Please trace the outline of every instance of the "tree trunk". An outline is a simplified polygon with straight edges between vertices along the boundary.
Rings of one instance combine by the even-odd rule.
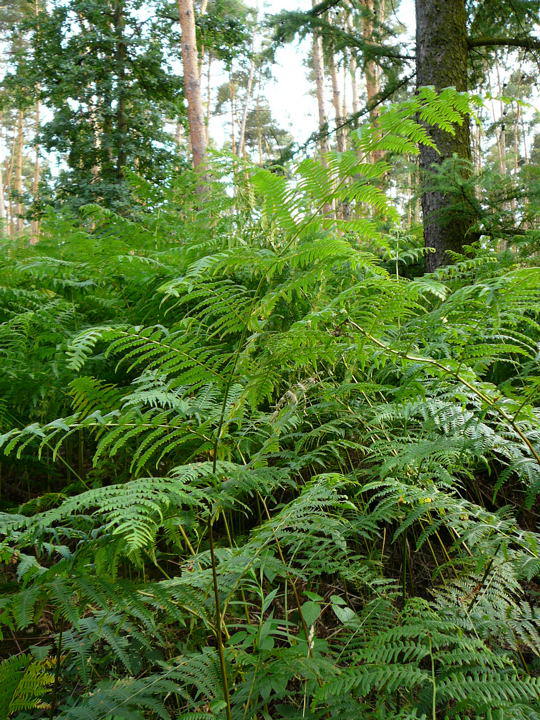
[[[377,64],[372,60],[367,60],[365,63],[364,75],[365,79],[367,103],[370,104],[373,99],[380,91],[380,87]],[[365,11],[362,26],[362,35],[365,42],[373,44],[374,40],[373,36],[376,17],[375,0],[364,0],[363,4]],[[370,116],[373,121],[380,114],[378,107],[370,110]]]
[[[125,31],[125,13],[124,0],[116,0],[116,5],[114,15],[114,27],[116,47],[115,56],[116,71],[118,86],[118,93],[116,115],[116,137],[117,135],[116,148],[117,152],[116,159],[116,176],[118,180],[122,180],[124,176],[124,170],[127,160],[126,146],[128,131],[128,119],[126,111],[126,101],[125,94],[127,51],[126,39],[124,35]]]
[[[334,109],[336,128],[336,133],[337,149],[339,153],[345,151],[344,134],[343,129],[340,127],[343,121],[342,114],[341,97],[339,85],[339,80],[335,60],[333,47],[330,47],[328,53],[328,63],[332,87],[332,101]]]
[[[418,87],[432,85],[437,91],[453,85],[458,91],[465,91],[467,86],[467,65],[468,55],[465,0],[416,0],[416,58]],[[431,126],[427,128],[441,154],[426,146],[420,146],[420,165],[424,178],[427,182],[422,195],[422,205],[425,245],[436,250],[427,256],[427,269],[431,271],[451,260],[447,251],[460,252],[464,244],[471,241],[466,237],[471,224],[471,218],[464,211],[452,210],[453,199],[451,194],[429,189],[429,174],[434,166],[455,155],[466,160],[471,159],[469,124],[464,122],[453,135]]]
[[[232,72],[229,72],[229,93],[230,111],[231,133],[231,150],[232,154],[236,154],[237,150],[236,139],[236,123],[235,119],[236,115],[235,100],[235,87],[232,76]]]
[[[40,149],[38,139],[40,128],[41,116],[40,89],[40,85],[36,84],[35,88],[36,96],[36,100],[34,118],[34,166],[32,186],[33,218],[31,224],[31,232],[30,243],[35,244],[39,241],[40,225],[37,206],[41,176]],[[35,0],[34,5],[34,15],[38,19],[40,10],[40,0]],[[46,8],[46,3],[44,2],[44,11]]]
[[[182,36],[181,41],[184,81],[184,90],[188,108],[189,131],[192,154],[193,167],[197,168],[204,162],[206,151],[206,137],[202,105],[198,57],[196,39],[195,20],[193,4],[193,0],[178,0],[178,9]]]
[[[16,198],[15,212],[15,216],[13,220],[15,232],[21,232],[24,226],[22,197],[23,189],[22,171],[23,165],[24,129],[24,114],[22,110],[19,110],[17,116],[17,127],[14,150],[14,180],[13,187]]]
[[[6,213],[5,202],[4,178],[3,175],[3,162],[0,162],[0,233],[2,235],[5,230]]]
[[[6,175],[5,173],[4,184],[7,192],[6,205],[6,220],[8,235],[11,236],[15,233],[14,222],[14,207],[12,187],[12,182],[14,169],[15,153],[15,141],[14,139],[7,159],[5,163]],[[6,145],[7,143],[7,132],[6,134]]]
[[[352,57],[350,70],[351,74],[351,86],[352,106],[352,110],[353,114],[357,115],[360,110],[360,96],[357,75],[357,69],[356,58]]]
[[[4,163],[3,159],[0,159],[0,235],[3,234],[6,229],[5,224],[7,216],[5,202],[4,168]],[[4,138],[3,139],[4,121],[3,112],[0,112],[0,144],[3,144]]]
[[[515,154],[514,165],[516,175],[519,171],[520,163],[521,159],[520,126],[520,105],[516,101],[515,106],[515,120],[513,124],[514,156]]]
[[[351,86],[351,93],[352,111],[355,115],[359,112],[360,108],[359,88],[357,74],[358,66],[355,51],[351,50],[349,65],[349,69]],[[350,34],[354,34],[355,32],[351,16],[349,15],[347,26],[347,30]]]
[[[35,109],[35,128],[34,151],[34,169],[32,187],[32,199],[34,204],[38,201],[39,189],[41,175],[40,154],[40,150],[37,137],[40,129],[40,101],[37,99]],[[40,223],[37,214],[32,221],[31,226],[31,236],[30,240],[31,244],[35,244],[39,241]],[[33,212],[36,213],[36,207]]]
[[[326,112],[324,81],[324,67],[322,41],[319,35],[315,32],[313,35],[313,46],[312,50],[316,89],[316,93],[318,112],[318,121],[320,138],[319,139],[319,147],[321,155],[325,155],[328,151],[327,135],[328,129],[328,120]],[[317,5],[317,0],[312,0],[313,7]]]
[[[206,143],[208,144],[209,140],[211,111],[212,95],[211,75],[212,63],[213,58],[211,52],[208,52],[208,56],[206,78],[206,94],[205,123]]]
[[[364,15],[362,23],[362,35],[365,42],[373,44],[374,40],[373,34],[376,22],[385,20],[381,13],[385,11],[381,6],[377,6],[375,0],[363,0],[364,10]],[[366,95],[367,105],[370,106],[380,92],[380,84],[379,69],[377,63],[372,60],[366,60],[364,66],[364,75],[366,90]],[[370,121],[375,124],[380,114],[380,109],[378,105],[370,110]],[[371,155],[371,162],[377,162],[382,160],[385,154],[384,151],[374,151]]]
[[[341,112],[342,122],[346,122],[350,115],[349,94],[349,59],[344,55],[344,63],[342,71],[342,114]],[[348,149],[348,142],[349,138],[347,130],[344,127],[343,132],[343,142],[344,150]]]
[[[252,54],[246,91],[246,97],[241,120],[238,144],[238,155],[243,158],[245,154],[245,137],[247,120],[249,109],[249,105],[251,101],[253,92],[253,86],[255,74],[255,70],[256,62],[254,52],[254,47],[252,47]]]

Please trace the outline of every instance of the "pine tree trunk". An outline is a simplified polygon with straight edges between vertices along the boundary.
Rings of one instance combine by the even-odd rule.
[[[211,78],[212,62],[213,58],[211,52],[208,52],[208,57],[206,77],[206,93],[205,124],[205,131],[206,143],[208,144],[209,140],[210,122],[211,114],[212,92]]]
[[[377,64],[372,60],[365,61],[365,68],[364,73],[365,79],[367,102],[369,106],[373,99],[380,92],[380,88]],[[371,43],[375,42],[373,36],[376,17],[376,10],[374,0],[364,0],[363,4],[365,11],[362,27],[362,34],[364,42]],[[370,115],[372,120],[375,120],[379,113],[378,107],[371,110]]]
[[[350,66],[351,84],[351,89],[352,111],[355,115],[359,113],[360,107],[360,99],[358,82],[357,73],[357,63],[354,54],[351,54]]]
[[[37,138],[40,127],[40,113],[41,109],[39,100],[37,100],[35,108],[35,128],[34,151],[34,169],[32,187],[32,197],[34,204],[38,199],[40,181],[41,177],[40,150]],[[31,244],[35,244],[39,241],[40,225],[38,218],[33,218],[31,225],[31,236],[30,240]]]
[[[524,163],[527,164],[529,163],[529,155],[527,143],[527,130],[525,122],[525,118],[523,114],[520,114],[519,124],[520,124],[522,138],[523,148],[523,155]]]
[[[320,136],[319,143],[320,154],[324,156],[328,151],[327,135],[328,129],[328,120],[326,112],[324,81],[324,67],[322,41],[319,35],[315,32],[313,35],[313,46],[312,50],[313,60],[313,65],[315,77],[319,132]],[[316,4],[316,0],[312,0],[313,8]]]
[[[3,164],[4,163],[0,162],[0,234],[4,234],[6,217],[5,198],[4,182],[3,171]]]
[[[14,139],[9,156],[6,160],[6,171],[4,184],[7,192],[6,205],[7,214],[6,212],[7,228],[9,236],[13,235],[15,231],[14,224],[14,207],[12,187],[13,174],[14,170],[15,152],[15,141]]]
[[[342,70],[342,110],[341,112],[342,122],[346,122],[349,115],[349,109],[348,84],[349,76],[348,67],[349,63],[346,54],[344,57],[344,64]],[[343,142],[344,148],[346,151],[348,144],[348,134],[345,128],[343,130]]]
[[[35,244],[39,241],[40,227],[40,223],[37,213],[37,205],[41,176],[40,149],[38,139],[40,128],[41,116],[40,89],[40,85],[36,83],[35,90],[37,99],[36,100],[34,116],[34,168],[32,184],[32,201],[34,205],[34,216],[31,223],[31,232],[30,243]],[[40,0],[34,0],[34,14],[35,18],[39,18],[40,7],[41,3]],[[46,3],[43,1],[43,9],[46,10]]]
[[[246,91],[246,96],[240,125],[238,145],[238,153],[240,157],[244,157],[245,153],[245,136],[247,120],[249,109],[249,105],[252,98],[255,73],[255,65],[256,65],[254,53],[254,49],[252,46],[252,54]]]
[[[514,166],[516,175],[519,171],[521,157],[520,136],[520,108],[519,103],[516,103],[515,106],[516,107],[515,114],[516,112],[515,119],[513,126],[514,154],[515,155]]]
[[[178,0],[178,7],[181,30],[182,34],[181,41],[184,81],[184,90],[188,108],[189,133],[192,152],[193,167],[197,168],[204,162],[206,151],[206,137],[202,105],[198,57],[196,39],[195,18],[193,4],[193,0]]]
[[[261,74],[259,74],[258,79],[257,91],[256,106],[257,139],[257,143],[259,162],[259,166],[262,166],[263,162],[262,132],[260,120],[261,91]]]
[[[229,91],[230,111],[231,133],[231,150],[232,154],[236,154],[237,149],[236,138],[236,123],[235,119],[236,115],[235,100],[235,90],[234,83],[232,78],[232,74],[230,71],[229,76]]]
[[[341,127],[343,121],[341,113],[342,113],[341,98],[338,75],[335,60],[333,47],[330,47],[328,54],[328,64],[332,88],[332,102],[334,110],[336,127],[336,134],[337,148],[338,152],[343,152],[345,148],[343,130]]]
[[[22,197],[23,189],[22,171],[23,165],[24,131],[24,114],[22,110],[19,110],[17,116],[17,127],[14,150],[14,177],[13,188],[16,198],[15,210],[13,222],[15,232],[21,232],[24,226]]]
[[[5,198],[4,171],[4,161],[0,159],[0,235],[7,229],[5,228],[7,215],[6,211]],[[2,112],[0,115],[0,144],[3,144],[4,117]]]
[[[127,160],[126,143],[128,140],[128,129],[129,125],[126,108],[125,87],[126,77],[127,47],[125,35],[125,13],[124,0],[116,0],[116,5],[114,13],[114,27],[116,47],[116,56],[115,61],[118,86],[118,93],[116,115],[116,148],[117,152],[116,157],[116,176],[118,180],[122,180],[124,176],[124,170]]]
[[[438,90],[451,86],[460,91],[465,91],[467,86],[467,65],[468,55],[465,0],[416,0],[416,58],[418,87],[432,85]],[[463,212],[449,212],[453,200],[450,194],[439,191],[429,190],[429,180],[422,196],[422,205],[425,245],[436,250],[427,256],[427,265],[429,272],[449,262],[448,251],[460,252],[464,244],[471,242],[467,235],[472,220]],[[423,176],[429,178],[429,171],[445,159],[456,155],[467,160],[471,159],[469,124],[465,123],[456,128],[455,136],[434,127],[427,128],[441,154],[430,148],[421,145],[420,164]]]
[[[384,18],[380,15],[381,7],[376,6],[375,0],[363,0],[363,3],[365,12],[362,27],[362,34],[363,38],[366,43],[374,43],[374,30],[376,22]],[[379,69],[376,62],[372,60],[366,60],[364,70],[364,75],[366,90],[366,97],[368,108],[375,100],[380,92],[380,86]],[[380,113],[379,105],[370,109],[370,119],[372,123],[376,123]],[[379,162],[384,156],[384,152],[380,151],[374,151],[371,155],[371,162]]]

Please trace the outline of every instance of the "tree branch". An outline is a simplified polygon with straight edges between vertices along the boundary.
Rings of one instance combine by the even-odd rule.
[[[414,60],[416,56],[401,52],[398,47],[378,43],[366,42],[364,38],[330,23],[316,12],[318,6],[312,10],[304,12],[294,11],[284,11],[272,17],[269,25],[275,28],[274,41],[280,44],[287,41],[298,34],[304,36],[316,29],[324,40],[332,41],[337,51],[347,48],[355,48],[361,51],[367,59],[387,58],[407,61]]]
[[[531,50],[540,50],[540,40],[533,37],[514,38],[500,37],[480,37],[476,38],[468,38],[468,48],[498,46],[519,47]]]

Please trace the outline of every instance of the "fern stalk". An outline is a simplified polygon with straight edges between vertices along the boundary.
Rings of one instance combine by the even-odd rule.
[[[540,455],[536,450],[529,439],[522,431],[517,424],[514,418],[507,413],[496,401],[492,399],[452,369],[434,359],[415,355],[394,349],[367,332],[353,321],[349,320],[350,325],[352,326],[372,342],[389,353],[407,360],[430,365],[436,367],[455,379],[466,387],[487,405],[498,413],[513,429],[527,447],[535,460],[540,466]]]

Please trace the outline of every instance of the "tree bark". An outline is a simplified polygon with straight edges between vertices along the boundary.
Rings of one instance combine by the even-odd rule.
[[[499,46],[510,47],[518,47],[530,50],[536,50],[540,49],[540,40],[533,37],[514,38],[504,37],[477,37],[477,38],[468,38],[468,48],[483,47],[495,47]]]
[[[453,85],[460,92],[467,90],[467,63],[468,57],[465,0],[416,0],[416,55],[418,87],[432,85],[437,91]],[[448,193],[430,189],[429,175],[443,160],[456,156],[467,160],[471,159],[469,124],[464,122],[453,135],[429,125],[428,130],[440,153],[431,148],[421,145],[420,156],[420,166],[425,184],[422,196],[422,205],[425,245],[435,250],[427,256],[427,267],[430,272],[451,261],[448,251],[460,252],[468,240],[467,235],[472,219],[464,211],[452,210],[454,197]]]
[[[38,200],[41,175],[40,148],[38,140],[40,128],[41,116],[40,87],[38,83],[35,88],[37,100],[36,98],[34,117],[34,165],[32,185],[32,201],[34,205],[34,216],[31,223],[31,232],[30,243],[35,244],[39,241],[40,229],[40,223],[36,205]],[[40,11],[40,0],[35,0],[34,5],[34,14],[37,19]]]
[[[358,82],[357,75],[357,67],[356,58],[353,56],[351,56],[351,63],[350,67],[351,81],[352,109],[353,114],[358,114],[360,110],[360,98]]]
[[[6,205],[7,205],[6,220],[8,235],[11,236],[15,233],[14,222],[14,207],[12,187],[12,182],[14,170],[15,156],[15,141],[14,139],[11,147],[8,158],[6,158],[5,166],[6,172],[4,180],[4,186],[7,192]],[[6,145],[7,143],[7,132],[6,134]]]
[[[5,223],[7,216],[5,202],[4,168],[4,163],[3,159],[0,159],[0,235],[6,230]],[[0,112],[0,145],[3,141],[4,119],[3,112]]]
[[[127,160],[126,144],[128,131],[128,119],[126,111],[125,85],[126,81],[127,46],[125,35],[125,11],[124,0],[116,0],[116,5],[114,13],[114,27],[116,47],[116,56],[115,61],[118,86],[118,91],[116,117],[117,150],[116,165],[116,176],[118,180],[122,180],[124,176],[124,170]]]
[[[349,112],[349,107],[348,86],[349,74],[348,67],[350,61],[348,57],[347,51],[345,49],[344,54],[344,63],[342,69],[342,110],[341,115],[344,121],[348,118]],[[347,137],[345,133],[345,146],[347,146]]]
[[[38,142],[38,135],[40,127],[40,113],[41,109],[39,100],[37,99],[35,109],[35,122],[34,155],[34,168],[32,186],[32,199],[34,204],[38,199],[41,176],[40,149]],[[35,216],[31,224],[31,236],[30,240],[31,244],[35,244],[39,241],[40,227],[39,217]]]
[[[332,89],[332,101],[334,109],[336,128],[337,128],[336,133],[337,149],[339,153],[345,151],[344,133],[343,128],[339,127],[343,124],[341,101],[341,98],[338,75],[335,60],[333,47],[330,47],[328,51],[328,63]]]
[[[254,79],[255,75],[256,61],[254,53],[254,48],[252,45],[252,57],[251,59],[244,106],[240,125],[238,145],[238,155],[243,158],[245,154],[245,138],[247,119],[249,110],[249,106],[252,99]]]
[[[371,107],[370,114],[370,119],[375,125],[380,114],[380,106],[375,102],[375,98],[379,95],[381,89],[380,84],[379,69],[376,62],[372,60],[365,60],[364,74],[366,90],[367,106]],[[380,14],[383,10],[377,6],[375,0],[363,0],[363,3],[365,12],[362,23],[362,32],[363,40],[367,43],[373,43],[373,35],[376,22],[384,19]],[[374,151],[371,155],[371,162],[377,162],[383,159],[385,153],[382,151]]]
[[[23,189],[22,171],[23,165],[24,129],[24,114],[23,110],[19,110],[17,114],[17,126],[14,150],[14,180],[13,187],[16,198],[16,202],[13,223],[15,232],[21,232],[24,226],[22,197]]]
[[[196,38],[195,20],[193,0],[178,0],[179,17],[182,35],[181,41],[184,81],[184,90],[188,107],[189,134],[192,152],[192,160],[194,168],[198,167],[204,162],[206,153],[206,137],[202,104],[198,56]]]
[[[353,49],[350,53],[349,67],[351,90],[351,94],[352,110],[353,114],[357,114],[360,109],[360,102],[358,82],[357,73],[358,69],[356,55]],[[354,29],[351,15],[349,15],[347,21],[347,30],[350,34],[354,34]]]
[[[379,93],[380,89],[377,64],[372,60],[365,61],[365,68],[364,72],[366,89],[367,101],[368,106],[372,102],[373,98]],[[363,0],[365,13],[362,24],[362,34],[363,38],[366,43],[373,43],[373,35],[376,16],[375,4],[374,0]],[[370,113],[371,119],[375,120],[378,116],[380,112],[377,106]]]
[[[213,57],[209,50],[208,55],[206,78],[206,102],[204,123],[205,123],[206,142],[208,145],[209,139],[211,111],[212,95],[211,74]]]
[[[235,98],[236,94],[234,81],[233,80],[232,73],[230,70],[229,75],[229,93],[230,111],[231,133],[231,150],[232,154],[236,154],[237,150],[236,137],[236,115]]]
[[[319,143],[320,154],[324,156],[328,151],[327,135],[328,127],[328,120],[326,112],[324,80],[324,67],[322,43],[320,35],[316,32],[313,33],[313,47],[312,49],[314,73],[315,77],[319,132],[320,136]],[[316,0],[312,0],[313,8],[317,4]]]

